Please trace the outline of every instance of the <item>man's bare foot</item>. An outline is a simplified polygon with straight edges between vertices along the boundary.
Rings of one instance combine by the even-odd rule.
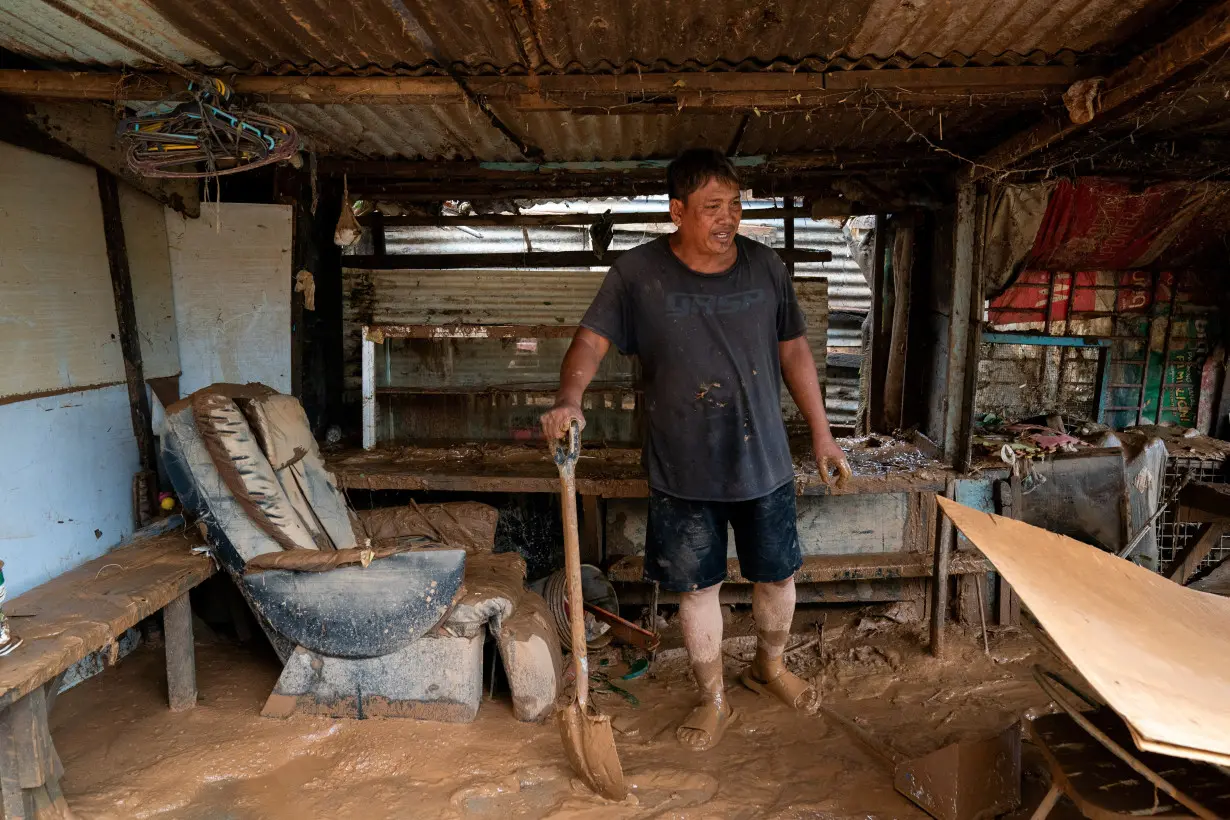
[[[705,751],[716,746],[726,731],[737,720],[738,715],[724,698],[715,699],[705,698],[692,711],[676,730],[677,740],[684,746],[694,751]]]
[[[783,666],[763,673],[754,662],[740,675],[741,682],[750,689],[760,694],[774,697],[789,706],[805,714],[814,714],[818,711],[821,699],[817,688]]]

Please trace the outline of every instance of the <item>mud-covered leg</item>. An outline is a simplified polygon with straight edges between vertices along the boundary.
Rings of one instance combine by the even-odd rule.
[[[677,737],[683,745],[696,750],[705,750],[717,744],[733,717],[733,712],[726,698],[722,670],[721,646],[723,623],[719,601],[720,583],[706,589],[681,594],[680,615],[684,640],[700,692],[700,702],[678,728]]]
[[[817,689],[785,668],[784,655],[794,614],[796,595],[794,578],[789,578],[781,582],[755,584],[753,590],[753,613],[757,627],[758,638],[757,653],[752,663],[743,676],[743,682],[755,691],[774,696],[790,706],[806,713],[814,713],[820,704]]]

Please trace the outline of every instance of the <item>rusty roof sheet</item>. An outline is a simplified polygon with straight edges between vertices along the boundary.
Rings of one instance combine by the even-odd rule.
[[[73,0],[68,4],[76,13],[76,17],[64,14],[41,0],[6,0],[0,6],[0,47],[51,62],[66,63],[144,66],[150,64],[144,55],[123,44],[122,38],[133,40],[174,63],[220,66],[225,60],[188,33],[182,33],[152,7],[141,2],[115,2],[111,0]],[[90,23],[118,34],[121,39],[114,38],[91,27]]]
[[[474,107],[461,105],[417,106],[337,104],[320,105],[304,104],[265,104],[262,108],[290,122],[315,150],[323,154],[364,158],[512,161],[522,158],[519,150]]]
[[[262,71],[317,67],[336,72],[412,69],[444,63],[467,73],[541,70],[602,72],[670,69],[802,69],[1010,64],[1069,61],[1078,53],[1105,51],[1147,23],[1159,6],[1170,7],[1171,0],[899,0],[775,0],[697,4],[656,0],[568,0],[448,0],[358,0],[348,3],[302,0],[262,3],[251,0],[59,0],[73,15],[65,15],[42,0],[8,0],[0,12],[0,45],[38,59],[67,63],[148,66],[150,53],[164,61]],[[134,50],[96,30],[113,30],[142,47]]]

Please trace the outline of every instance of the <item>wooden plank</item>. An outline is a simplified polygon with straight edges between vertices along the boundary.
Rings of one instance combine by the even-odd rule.
[[[343,256],[343,264],[345,268],[376,270],[426,270],[488,268],[566,268],[609,267],[624,251],[608,251],[601,260],[591,251],[541,252],[511,252],[460,254],[402,254],[378,256],[372,255]],[[832,261],[831,251],[796,249],[792,251],[781,249],[777,252],[786,263]]]
[[[170,602],[215,573],[211,557],[190,551],[204,543],[195,529],[148,538],[116,550],[67,572],[7,603],[6,612],[11,617],[18,616],[23,644],[0,664],[0,709],[46,683],[69,666],[101,648],[129,628],[166,606]]]
[[[141,347],[140,330],[137,323],[131,273],[129,265],[117,178],[108,171],[97,169],[97,177],[107,255],[111,278],[119,338],[128,392],[132,424],[141,470],[151,477],[156,476],[157,466],[156,445],[152,431],[150,407],[146,387]],[[136,506],[133,512],[139,527],[146,523],[145,516],[156,507],[157,482],[151,478],[142,483],[145,498],[135,498]]]
[[[1190,544],[1175,558],[1167,577],[1182,586],[1195,573],[1198,566],[1210,553],[1215,546],[1219,545],[1222,537],[1230,527],[1230,518],[1220,521],[1211,521],[1203,524]],[[1230,507],[1226,510],[1230,514]]]
[[[1164,89],[1182,72],[1209,58],[1214,52],[1230,44],[1230,2],[1223,0],[1212,7],[1193,23],[1161,44],[1145,51],[1106,78],[1095,102],[1095,116],[1084,122],[1074,122],[1069,118],[1051,118],[1010,138],[983,155],[969,170],[968,179],[975,180],[999,172],[1091,125],[1099,125],[1134,110]]]
[[[735,103],[751,108],[756,94],[763,108],[778,97],[782,103],[854,105],[847,92],[864,88],[885,89],[897,102],[903,91],[934,101],[936,93],[968,96],[973,93],[1059,89],[1088,74],[1085,67],[1053,66],[1003,66],[987,67],[882,69],[877,71],[787,72],[672,72],[601,75],[476,76],[464,78],[468,91],[489,100],[507,102],[518,110],[541,110],[547,107],[595,107],[595,101],[626,104],[669,97],[673,104],[693,108],[728,107]],[[237,94],[253,96],[270,103],[305,104],[464,105],[468,97],[452,76],[378,77],[239,75],[228,79]],[[3,69],[0,73],[0,94],[59,100],[141,101],[159,99],[187,89],[183,78],[166,73],[70,72]]]
[[[491,456],[479,448],[381,448],[345,451],[328,457],[327,466],[344,489],[516,493],[558,493],[558,475],[544,448],[538,447],[506,447]],[[577,469],[577,492],[609,498],[648,498],[648,484],[640,464],[640,449],[610,447],[588,449]],[[853,476],[842,490],[826,488],[814,471],[802,469],[801,460],[810,456],[800,449],[795,458],[797,495],[849,495],[872,493],[933,492],[944,488],[948,471],[937,469],[886,475]]]
[[[1186,522],[1220,521],[1230,517],[1230,484],[1214,484],[1202,482],[1192,482],[1183,488],[1179,495],[1179,520]]]
[[[924,556],[909,552],[869,553],[845,555],[811,555],[803,557],[803,564],[794,577],[797,583],[825,583],[845,581],[889,580],[932,577],[933,569]],[[611,565],[607,573],[609,580],[621,582],[642,581],[644,556],[625,556]],[[948,569],[953,576],[986,572],[990,567],[989,562],[977,555],[968,555],[959,557],[955,556]],[[751,583],[740,573],[738,559],[729,559],[727,563],[727,583]]]
[[[172,711],[183,711],[196,706],[197,695],[192,617],[189,593],[185,592],[168,604],[163,611],[169,706]]]
[[[1226,710],[1225,697],[1230,688],[1230,599],[1186,589],[1151,571],[1096,548],[1024,523],[976,511],[946,499],[939,500],[946,514],[1010,582],[1053,641],[1103,700],[1128,722],[1140,750],[1153,751],[1224,765],[1230,764],[1230,710]]]

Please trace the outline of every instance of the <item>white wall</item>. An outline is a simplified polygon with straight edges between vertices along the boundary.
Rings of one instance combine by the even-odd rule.
[[[292,213],[291,206],[226,203],[203,205],[201,219],[188,219],[167,209],[166,216],[181,367],[181,396],[216,382],[247,383],[255,380],[287,394],[291,388],[290,336]]]
[[[130,486],[139,461],[133,434],[95,169],[0,143],[0,363],[0,554],[10,595],[18,594],[110,549],[131,535],[133,523]],[[133,189],[121,185],[121,200],[143,356],[148,378],[174,375],[179,370],[163,207]]]
[[[139,465],[132,430],[126,385],[108,387],[0,405],[0,557],[10,597],[108,551],[132,534],[131,480]]]

